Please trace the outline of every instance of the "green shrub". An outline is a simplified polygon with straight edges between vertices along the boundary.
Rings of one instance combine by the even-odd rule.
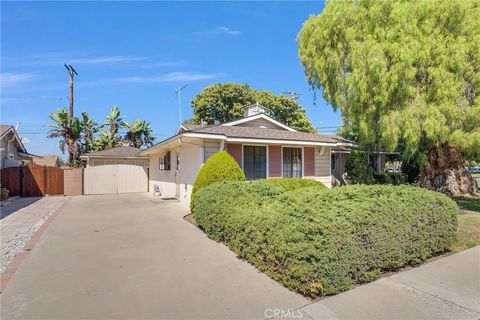
[[[365,153],[361,153],[355,150],[354,149],[347,157],[345,165],[345,169],[347,174],[348,179],[350,179],[353,184],[370,184],[374,183],[373,173],[374,171],[368,163],[368,155]]]
[[[395,173],[391,173],[385,172],[383,173],[374,173],[373,175],[374,179],[377,184],[389,184],[398,185],[407,183],[407,178],[405,174],[400,172]]]
[[[267,180],[269,184],[270,183],[282,186],[287,191],[289,191],[301,188],[310,187],[316,186],[321,188],[325,188],[325,185],[321,182],[309,179],[295,178],[273,178]]]
[[[285,192],[284,188],[266,181],[256,183],[222,182],[208,186],[197,193],[194,214],[197,222],[210,238],[223,242],[240,257],[245,259],[275,280],[296,291],[310,297],[334,294],[348,289],[353,285],[374,280],[383,272],[393,271],[408,265],[416,265],[431,256],[446,251],[454,243],[458,209],[455,203],[444,195],[419,188],[408,186],[375,185],[371,186],[355,185],[332,189],[312,187]]]
[[[213,183],[221,181],[246,181],[244,173],[234,158],[225,151],[219,151],[208,158],[201,168],[193,184],[191,200],[191,209],[193,213],[194,203],[193,201],[195,193],[199,190]]]

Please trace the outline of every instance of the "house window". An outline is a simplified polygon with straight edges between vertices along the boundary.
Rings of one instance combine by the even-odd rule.
[[[302,177],[302,148],[283,148],[283,177]]]
[[[336,166],[335,159],[335,154],[332,154],[331,157],[331,170],[335,170],[335,164]]]
[[[171,170],[171,155],[170,151],[169,151],[159,158],[159,170],[167,171]]]
[[[248,180],[252,180],[266,178],[266,174],[267,152],[266,147],[262,146],[243,146],[243,166],[245,175]]]

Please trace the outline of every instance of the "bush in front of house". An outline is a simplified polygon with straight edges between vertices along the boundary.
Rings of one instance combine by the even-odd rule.
[[[191,204],[190,207],[193,212],[194,203],[193,201],[195,193],[199,190],[213,183],[221,181],[246,181],[243,171],[233,157],[225,151],[219,151],[208,158],[201,168],[197,175],[192,188]]]
[[[386,172],[382,172],[384,173],[374,173],[373,175],[374,179],[377,184],[388,184],[397,185],[406,184],[407,182],[407,175],[401,172],[392,173]]]
[[[373,184],[375,181],[373,175],[374,172],[368,162],[368,154],[353,150],[347,157],[345,164],[345,170],[347,174],[347,178],[354,184]]]
[[[275,184],[281,186],[287,191],[295,190],[296,189],[315,186],[321,188],[325,188],[325,185],[321,182],[309,179],[295,178],[273,178],[271,179],[266,179],[267,183]]]
[[[284,188],[267,182],[254,183],[222,182],[205,187],[196,194],[195,217],[198,224],[210,238],[223,242],[240,257],[247,260],[260,270],[289,288],[309,297],[315,297],[334,294],[348,289],[354,285],[374,280],[382,273],[396,270],[409,265],[415,265],[434,255],[448,250],[455,240],[458,208],[454,202],[444,195],[411,186],[371,185],[356,185],[333,189],[311,187],[285,192]]]

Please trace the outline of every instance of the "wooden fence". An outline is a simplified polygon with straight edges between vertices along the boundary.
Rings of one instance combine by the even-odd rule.
[[[10,195],[17,196],[24,196],[28,197],[35,196],[56,195],[64,195],[64,173],[62,169],[57,167],[52,167],[42,166],[35,164],[30,164],[27,166],[2,169],[0,173],[1,177],[1,186],[10,189]]]

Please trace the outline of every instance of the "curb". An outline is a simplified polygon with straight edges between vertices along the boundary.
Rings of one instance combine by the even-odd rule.
[[[68,197],[61,205],[54,209],[54,211],[49,215],[47,219],[37,231],[31,237],[23,248],[21,252],[16,255],[12,262],[8,265],[6,270],[0,275],[0,295],[4,290],[8,283],[13,277],[17,270],[28,255],[34,247],[50,224],[62,211],[69,201],[71,197]]]

